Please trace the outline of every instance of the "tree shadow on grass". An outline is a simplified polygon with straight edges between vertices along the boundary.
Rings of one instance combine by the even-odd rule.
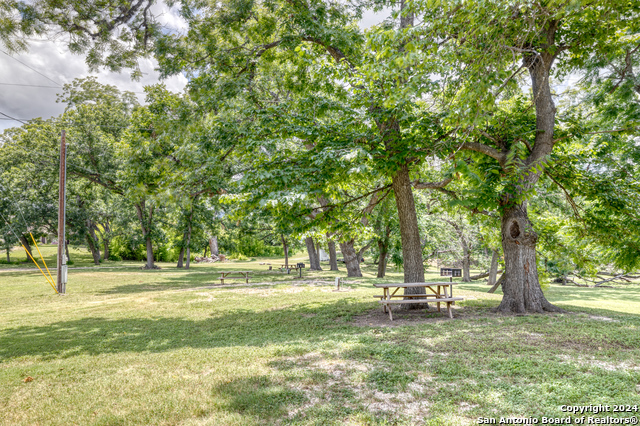
[[[204,348],[247,346],[262,346],[274,344],[296,345],[331,338],[339,338],[348,334],[351,326],[340,320],[370,308],[370,303],[344,299],[321,307],[302,305],[296,307],[257,312],[252,310],[234,309],[204,320],[194,320],[172,317],[130,318],[113,319],[100,317],[92,317],[69,321],[63,321],[41,326],[25,326],[5,329],[0,332],[0,360],[24,356],[40,356],[46,359],[70,357],[83,354],[94,355],[108,353],[137,352],[162,352],[183,347]]]

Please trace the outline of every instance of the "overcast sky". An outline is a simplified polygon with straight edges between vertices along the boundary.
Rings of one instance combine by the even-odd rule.
[[[60,115],[64,109],[64,105],[56,103],[57,94],[61,92],[61,85],[72,82],[76,78],[86,77],[92,75],[96,76],[101,83],[114,85],[123,91],[142,92],[144,86],[160,82],[158,74],[155,70],[156,62],[150,59],[139,60],[144,77],[138,81],[132,81],[129,72],[114,73],[103,71],[96,73],[89,72],[83,56],[71,54],[62,39],[57,41],[30,39],[30,50],[25,53],[6,55],[7,50],[0,42],[0,112],[25,121],[37,117],[48,118]],[[170,28],[179,29],[185,26],[174,11],[158,5],[156,12],[160,22]],[[188,81],[181,74],[162,81],[170,91],[181,92]],[[368,27],[382,21],[389,13],[367,12],[361,22],[361,27]],[[0,115],[0,131],[21,125]],[[139,99],[143,101],[144,94],[138,93]]]

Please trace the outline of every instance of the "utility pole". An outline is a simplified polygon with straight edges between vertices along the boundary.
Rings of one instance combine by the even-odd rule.
[[[59,188],[58,234],[57,274],[57,290],[59,294],[65,294],[67,278],[67,261],[65,252],[66,240],[65,226],[66,212],[66,135],[63,129],[61,134],[60,157]]]

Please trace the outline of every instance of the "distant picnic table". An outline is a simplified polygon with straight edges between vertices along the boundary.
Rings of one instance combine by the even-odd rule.
[[[222,271],[221,270],[220,275],[221,284],[224,284],[224,280],[227,279],[240,279],[244,278],[246,283],[249,283],[249,274],[253,271]]]
[[[440,303],[446,303],[447,307],[448,317],[453,318],[451,307],[457,301],[464,299],[460,297],[453,297],[452,292],[453,286],[457,283],[445,282],[432,282],[428,283],[394,283],[374,284],[374,287],[383,289],[383,295],[376,295],[373,297],[380,298],[379,303],[382,304],[383,312],[388,312],[391,321],[393,320],[391,308],[391,305],[436,302],[438,310],[441,313]],[[426,294],[412,294],[408,295],[402,294],[396,294],[398,290],[407,288],[424,288]]]

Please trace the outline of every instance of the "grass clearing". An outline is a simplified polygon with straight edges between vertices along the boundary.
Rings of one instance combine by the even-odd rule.
[[[640,405],[640,286],[595,289],[553,285],[545,292],[549,300],[570,311],[563,315],[501,316],[491,313],[501,296],[486,294],[486,284],[458,284],[453,292],[466,298],[456,305],[454,321],[434,312],[398,312],[398,320],[390,323],[373,297],[373,282],[401,280],[401,274],[393,271],[385,280],[376,280],[374,267],[366,267],[362,279],[347,279],[343,291],[333,291],[333,277],[346,275],[343,267],[341,273],[304,271],[304,279],[271,270],[260,261],[280,265],[281,259],[257,259],[251,262],[195,265],[189,272],[166,265],[159,271],[145,271],[129,263],[113,262],[118,269],[70,269],[66,296],[56,296],[37,270],[0,272],[0,425],[62,424],[247,425],[258,424],[401,424],[456,425],[475,424],[478,417],[565,417],[560,405],[619,404]],[[216,270],[255,270],[250,282],[220,286]],[[626,418],[630,413],[603,413]],[[440,279],[432,271],[427,278]]]

